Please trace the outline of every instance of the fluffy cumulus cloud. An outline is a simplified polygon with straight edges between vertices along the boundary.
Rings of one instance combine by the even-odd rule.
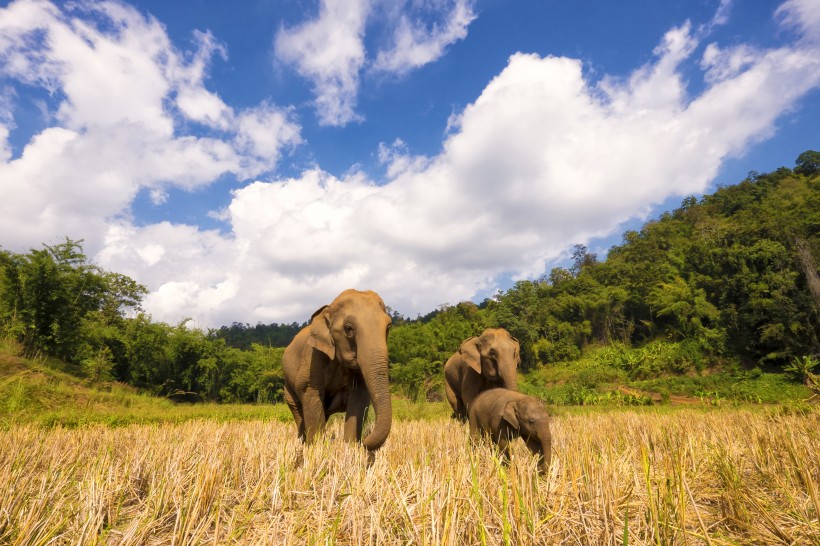
[[[219,217],[229,228],[226,233],[167,223],[137,226],[124,214],[138,189],[148,188],[160,202],[167,183],[195,189],[227,172],[248,176],[272,166],[283,149],[301,141],[288,110],[265,104],[237,112],[206,88],[208,58],[229,54],[207,32],[196,37],[197,51],[184,57],[171,46],[161,25],[119,4],[82,5],[110,23],[96,27],[44,2],[16,2],[0,11],[0,60],[3,72],[19,82],[44,87],[62,97],[52,125],[33,136],[20,155],[13,155],[8,144],[14,96],[0,102],[0,230],[12,248],[20,224],[31,246],[67,234],[89,238],[96,261],[107,268],[130,275],[151,288],[144,306],[157,319],[175,322],[190,316],[199,327],[241,322],[301,321],[345,288],[375,289],[392,308],[411,316],[491,290],[500,275],[534,276],[570,245],[612,232],[622,222],[669,198],[705,191],[724,159],[772,133],[779,117],[820,84],[820,48],[816,2],[789,0],[775,12],[784,29],[799,35],[791,44],[769,50],[741,43],[708,43],[708,33],[685,24],[667,31],[651,60],[624,78],[587,79],[580,60],[517,52],[471,104],[454,116],[438,156],[414,156],[401,139],[376,149],[387,176],[377,181],[355,171],[339,178],[316,166],[296,177],[254,182],[235,190]],[[349,45],[330,52],[319,38],[342,15],[331,0],[326,1],[316,21],[280,31],[276,53],[291,59],[316,85],[320,96],[329,85],[327,120],[356,116],[348,96],[362,67],[360,36],[371,7],[361,3],[338,30]],[[301,47],[317,56],[339,56],[340,74],[327,74],[298,55]],[[423,38],[396,39],[392,56],[408,65],[440,54],[399,54],[400,43],[421,44]],[[706,86],[693,97],[682,74],[684,65],[700,71]],[[462,34],[446,26],[426,28],[430,43],[444,43]],[[205,138],[179,132],[180,118],[208,127],[214,136]],[[472,17],[461,14],[461,28]]]
[[[377,3],[370,0],[322,0],[317,17],[290,28],[282,28],[277,34],[275,40],[276,55],[279,60],[294,67],[298,73],[313,84],[317,116],[321,124],[339,126],[362,119],[355,109],[361,73],[370,62],[374,71],[402,74],[436,60],[443,55],[447,46],[466,37],[467,28],[474,18],[471,0],[458,0],[439,2],[385,2],[382,9],[375,9]],[[375,59],[368,60],[364,41],[368,21],[375,19],[393,29],[390,42],[375,52]]]
[[[520,53],[511,56],[507,65],[456,118],[439,156],[411,157],[401,140],[379,148],[379,156],[386,164],[389,182],[376,186],[358,177],[340,180],[313,170],[300,179],[255,185],[237,193],[231,209],[237,236],[266,251],[267,268],[315,288],[313,299],[328,299],[345,286],[375,287],[392,307],[409,313],[424,312],[443,302],[454,302],[491,289],[502,271],[519,276],[536,275],[572,243],[611,233],[621,223],[672,197],[703,192],[717,173],[722,161],[772,133],[777,118],[820,85],[820,50],[810,38],[812,29],[802,25],[802,39],[789,46],[763,50],[740,43],[727,47],[705,41],[707,34],[686,24],[668,31],[649,62],[625,78],[586,79],[580,60]],[[708,85],[697,96],[689,96],[681,64],[694,59]],[[257,206],[278,217],[264,236],[260,221],[249,221],[257,231],[239,229]],[[787,25],[796,20],[809,3],[788,2],[777,13]]]
[[[236,112],[205,87],[208,65],[214,55],[226,55],[225,49],[209,33],[195,33],[193,52],[180,52],[172,46],[163,26],[155,18],[143,16],[131,7],[117,2],[73,3],[59,7],[47,1],[19,0],[0,10],[0,73],[12,92],[15,85],[43,88],[57,105],[47,113],[47,126],[37,131],[16,155],[7,141],[14,124],[15,98],[11,92],[0,106],[0,136],[3,142],[0,167],[0,230],[8,247],[33,246],[65,233],[84,238],[91,248],[99,247],[111,219],[126,215],[137,192],[146,188],[155,202],[163,201],[166,187],[175,186],[191,189],[206,185],[228,172],[245,178],[273,169],[282,149],[300,143],[299,129],[289,111],[266,105]],[[189,123],[213,129],[213,136],[195,136],[180,129]],[[262,135],[258,124],[270,123],[276,130]]]

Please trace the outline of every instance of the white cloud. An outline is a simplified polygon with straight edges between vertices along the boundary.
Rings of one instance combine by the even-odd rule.
[[[473,0],[447,0],[440,2],[383,2],[380,10],[374,10],[375,0],[321,0],[318,16],[291,28],[280,29],[275,38],[275,53],[280,61],[294,66],[298,74],[312,83],[315,96],[315,105],[320,125],[342,126],[363,119],[356,111],[361,72],[371,61],[373,70],[401,75],[438,59],[444,54],[447,46],[466,37],[468,25],[476,18],[472,8]],[[369,61],[364,42],[369,19],[375,20],[391,29],[389,46],[376,50],[375,60]]]
[[[205,327],[213,325],[215,317],[232,316],[237,305],[250,299],[229,301],[237,294],[237,276],[229,270],[241,266],[242,253],[236,243],[213,230],[203,231],[191,226],[162,222],[140,228],[126,223],[111,224],[105,233],[104,248],[96,256],[97,261],[108,269],[132,275],[152,290],[144,301],[144,307],[155,319],[175,323],[188,318],[194,319],[196,326]],[[246,297],[255,297],[248,286]]]
[[[820,4],[815,0],[788,0],[776,9],[776,15],[782,18],[784,25],[793,27],[801,34],[804,40],[816,42],[820,41]]]
[[[435,21],[429,26],[420,18],[413,19],[412,15],[419,10],[405,11],[399,13],[393,34],[393,43],[391,48],[378,52],[374,64],[375,70],[402,74],[436,60],[442,56],[446,47],[457,41],[464,39],[467,35],[467,28],[476,17],[472,8],[472,0],[455,0],[451,10],[447,14],[443,22]],[[431,7],[442,9],[435,2]],[[430,7],[423,4],[418,7]]]
[[[194,36],[197,47],[192,59],[186,64],[172,64],[169,68],[169,72],[177,93],[175,104],[185,116],[189,119],[217,129],[226,130],[230,128],[233,115],[232,109],[227,106],[218,95],[207,90],[204,86],[211,57],[218,53],[223,60],[227,60],[228,54],[224,45],[218,43],[210,32],[194,31]]]
[[[265,104],[242,112],[236,117],[237,134],[236,141],[239,149],[246,150],[256,157],[267,158],[274,164],[282,147],[292,147],[302,142],[299,127],[291,123],[289,111]]]
[[[319,14],[317,18],[290,29],[280,29],[275,40],[276,55],[280,60],[295,65],[297,72],[313,82],[316,99],[316,106],[320,123],[328,125],[343,125],[361,118],[354,111],[358,89],[358,74],[365,61],[365,51],[363,41],[365,24],[370,9],[369,0],[344,1],[340,0],[322,0]]]
[[[0,187],[0,232],[5,234],[3,245],[14,248],[34,246],[65,234],[84,239],[89,248],[98,248],[110,219],[127,215],[135,195],[146,187],[154,203],[164,202],[167,186],[175,185],[189,190],[210,184],[222,174],[233,173],[240,177],[251,177],[272,169],[283,149],[300,143],[299,129],[289,111],[265,104],[236,113],[204,85],[211,56],[227,54],[209,33],[195,33],[195,50],[186,55],[173,47],[161,23],[140,14],[131,7],[116,2],[70,3],[61,8],[44,1],[20,0],[0,10],[0,78],[9,85],[22,84],[48,89],[55,101],[55,115],[44,121],[54,124],[35,134],[16,158],[7,145],[11,122],[1,120]],[[209,137],[199,137],[181,130],[190,121],[221,131]],[[14,96],[0,103],[0,108],[14,116]],[[258,123],[269,123],[270,133],[264,135]]]

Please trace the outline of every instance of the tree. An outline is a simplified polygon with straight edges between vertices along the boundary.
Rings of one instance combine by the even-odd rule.
[[[795,161],[796,166],[794,170],[795,173],[802,174],[806,176],[810,176],[820,171],[820,152],[812,150],[807,150],[800,154]]]
[[[82,251],[82,240],[76,241],[66,238],[64,242],[54,245],[44,245],[44,249],[32,250],[26,255],[3,252],[0,261],[4,281],[0,286],[0,317],[7,333],[21,341],[29,354],[40,352],[74,362],[89,358],[87,354],[79,354],[84,338],[83,331],[91,315],[96,314],[98,320],[109,323],[121,318],[126,308],[138,308],[146,289],[124,275],[108,273],[88,262]]]
[[[585,268],[593,266],[598,262],[596,254],[589,252],[586,246],[581,244],[575,244],[572,256],[573,264],[570,268],[570,270],[574,276],[578,277]]]

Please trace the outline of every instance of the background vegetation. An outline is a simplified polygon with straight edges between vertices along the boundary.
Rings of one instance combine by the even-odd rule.
[[[808,151],[799,156],[794,169],[782,168],[769,174],[751,173],[746,180],[699,199],[686,197],[679,208],[623,236],[623,243],[610,249],[604,260],[577,244],[569,268],[556,268],[538,280],[522,281],[477,305],[469,301],[445,306],[412,320],[392,311],[395,325],[390,336],[391,381],[397,393],[413,400],[441,400],[442,366],[463,340],[489,326],[505,326],[521,342],[523,389],[556,404],[639,404],[685,396],[711,401],[769,401],[782,397],[811,397],[820,350],[820,283],[816,263],[820,248],[820,152]],[[24,356],[93,383],[119,382],[144,392],[180,401],[242,402],[249,403],[282,401],[282,350],[302,325],[251,325],[239,323],[208,331],[155,322],[139,307],[147,289],[125,275],[101,270],[83,254],[82,241],[69,240],[21,254],[0,250],[0,335],[21,345]]]

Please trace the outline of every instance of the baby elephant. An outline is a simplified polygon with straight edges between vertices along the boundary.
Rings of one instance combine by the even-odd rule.
[[[487,433],[500,448],[506,460],[509,456],[509,442],[519,436],[524,440],[529,450],[539,456],[539,471],[546,474],[551,458],[551,436],[549,424],[549,416],[544,406],[537,398],[504,388],[495,388],[480,393],[473,401],[469,409],[470,432],[473,439],[478,439],[482,433]]]

